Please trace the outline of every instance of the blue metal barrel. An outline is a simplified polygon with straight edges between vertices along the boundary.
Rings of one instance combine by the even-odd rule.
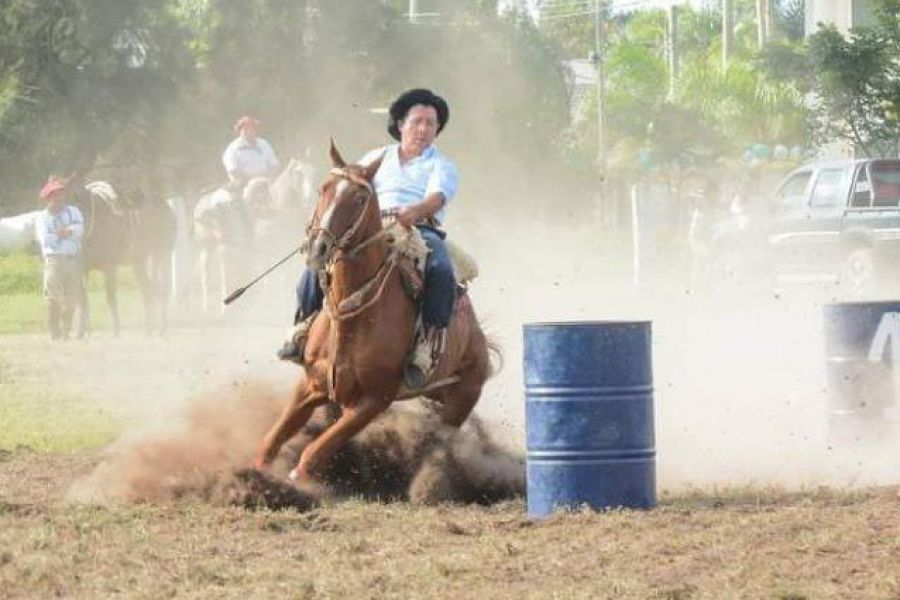
[[[656,505],[654,420],[651,354],[651,328],[649,322],[566,322],[524,324],[524,374],[526,393],[526,479],[527,509],[530,516],[543,517],[560,508],[573,508],[585,504],[598,509],[614,507],[650,508]]]
[[[878,301],[829,304],[823,308],[826,358],[829,437],[834,441],[845,441],[878,434],[885,425],[884,416],[885,409],[893,405],[895,394],[893,372],[894,361],[900,361],[900,301]]]

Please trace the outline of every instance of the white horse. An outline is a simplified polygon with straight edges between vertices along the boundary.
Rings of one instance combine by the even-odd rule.
[[[219,300],[248,280],[258,247],[271,260],[273,249],[269,242],[285,235],[299,238],[314,201],[314,178],[311,165],[293,158],[275,179],[255,178],[246,184],[240,199],[223,187],[201,198],[193,210],[194,238],[199,260],[202,310],[207,314],[211,311],[215,294]],[[219,302],[220,314],[224,314],[224,305]]]
[[[0,253],[6,253],[29,249],[32,244],[36,241],[36,232],[35,225],[38,217],[41,211],[31,211],[25,213],[0,219]]]

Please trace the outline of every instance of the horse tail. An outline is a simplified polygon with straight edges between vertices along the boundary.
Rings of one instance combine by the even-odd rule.
[[[488,376],[492,377],[500,372],[504,366],[504,357],[501,346],[496,340],[486,336],[486,343],[488,354],[488,361],[489,367]]]

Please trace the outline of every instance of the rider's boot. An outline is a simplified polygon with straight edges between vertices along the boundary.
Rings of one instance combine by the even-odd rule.
[[[415,346],[407,363],[404,374],[404,385],[411,390],[423,388],[431,377],[443,353],[446,340],[446,328],[427,328],[418,332]]]
[[[300,365],[303,365],[303,355],[306,343],[311,326],[319,312],[315,312],[298,322],[290,329],[283,345],[276,354],[279,359],[293,362]]]

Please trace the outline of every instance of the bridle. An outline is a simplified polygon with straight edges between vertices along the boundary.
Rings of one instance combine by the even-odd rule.
[[[378,240],[391,235],[384,229],[380,229],[377,233],[354,243],[354,239],[360,229],[366,222],[370,214],[368,203],[376,198],[374,189],[369,181],[357,174],[341,168],[333,168],[329,174],[364,187],[367,193],[366,201],[360,204],[361,208],[351,224],[340,236],[335,235],[327,226],[313,226],[314,215],[307,227],[307,241],[321,235],[325,237],[324,262],[317,274],[326,297],[325,308],[331,318],[336,321],[343,321],[358,315],[378,302],[385,290],[391,274],[398,265],[398,252],[393,249],[388,252],[375,272],[367,281],[336,303],[331,292],[330,277],[335,264],[343,257],[354,260],[362,250]],[[379,217],[393,215],[395,211],[379,211]],[[340,251],[340,255],[335,254],[336,249]]]
[[[375,198],[375,192],[370,182],[361,176],[341,168],[334,168],[329,171],[329,174],[365,188],[367,193],[366,202],[362,203],[358,214],[350,225],[340,236],[336,236],[328,227],[324,227],[314,224],[315,215],[313,214],[307,226],[307,239],[310,240],[317,236],[321,235],[325,237],[325,262],[326,266],[334,262],[334,251],[339,250],[353,258],[366,246],[373,242],[376,235],[361,241],[355,244],[351,244],[354,237],[366,221],[369,214],[368,202]]]

